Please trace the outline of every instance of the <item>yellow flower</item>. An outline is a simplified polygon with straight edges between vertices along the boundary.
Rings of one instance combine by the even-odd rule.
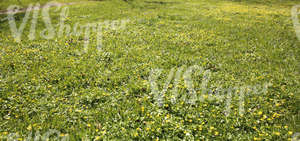
[[[96,136],[95,139],[96,140],[100,140],[100,136]]]
[[[289,131],[288,134],[291,135],[294,133],[291,131]]]
[[[160,128],[157,128],[157,131],[160,131]]]
[[[279,136],[281,134],[278,132],[274,132],[275,135]]]
[[[264,115],[261,120],[263,120],[267,118],[267,117],[268,116]]]
[[[280,116],[280,114],[276,113],[274,113],[273,116],[273,118],[276,118]]]
[[[170,118],[170,115],[168,114],[167,113],[166,118]]]
[[[254,137],[254,140],[257,141],[255,140],[260,140],[260,138],[258,138]]]
[[[218,131],[215,131],[215,134],[216,136],[220,134],[219,133]]]
[[[262,115],[262,113],[264,112],[260,111],[259,110],[258,115]]]
[[[60,136],[62,137],[67,136],[65,134],[61,133]]]
[[[200,124],[198,129],[201,131],[202,129],[202,124],[201,126]]]
[[[264,134],[259,134],[259,136],[264,136]]]
[[[141,110],[143,113],[144,111],[144,107],[142,105]]]
[[[87,127],[91,127],[91,124],[87,124]]]
[[[32,126],[30,124],[27,128],[27,130],[32,130]]]

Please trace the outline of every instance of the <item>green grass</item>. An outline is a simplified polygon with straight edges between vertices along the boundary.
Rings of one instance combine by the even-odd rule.
[[[49,2],[53,2],[68,3],[73,2],[88,1],[86,0],[0,0],[0,10],[5,10],[11,5],[16,5],[20,6],[24,8],[26,8],[28,5],[33,4],[39,3],[39,4],[43,5]]]
[[[66,23],[73,25],[77,22],[83,24],[111,20],[130,19],[124,30],[108,30],[103,32],[103,50],[99,54],[95,49],[95,35],[93,35],[88,53],[80,55],[76,54],[76,50],[81,50],[83,46],[83,38],[74,36],[47,40],[40,37],[33,41],[28,40],[27,36],[31,25],[27,24],[20,43],[15,42],[11,34],[7,20],[0,22],[0,134],[4,139],[9,133],[18,133],[22,140],[32,132],[44,133],[51,129],[55,129],[64,134],[68,134],[71,140],[98,139],[110,140],[115,139],[143,140],[168,139],[180,140],[184,139],[217,140],[289,140],[295,132],[299,132],[299,61],[300,53],[299,42],[296,37],[290,13],[291,6],[298,3],[291,1],[262,3],[244,1],[240,2],[225,0],[167,0],[163,3],[147,1],[133,1],[128,3],[117,0],[90,2],[84,4],[70,5],[70,14]],[[206,100],[202,102],[198,101],[193,105],[181,101],[171,104],[170,99],[174,85],[170,85],[165,98],[166,103],[162,108],[155,104],[148,78],[152,69],[161,68],[163,72],[157,83],[161,90],[170,70],[184,65],[188,66],[197,65],[211,71],[212,75],[209,85],[212,89],[219,87],[260,86],[267,82],[273,83],[267,93],[245,96],[245,115],[239,115],[238,94],[233,93],[232,111],[229,116],[224,116],[225,102]],[[51,12],[52,24],[58,24],[59,12],[53,8]],[[182,96],[189,94],[181,79],[179,90]],[[45,29],[41,15],[37,27],[38,33]],[[195,87],[199,87],[202,77],[193,77]],[[19,23],[23,20],[24,12],[16,15]],[[197,91],[197,95],[208,95],[200,91]],[[2,14],[0,20],[6,17]]]

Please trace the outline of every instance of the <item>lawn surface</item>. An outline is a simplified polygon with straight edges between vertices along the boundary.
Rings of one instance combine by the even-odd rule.
[[[4,11],[7,10],[8,7],[13,5],[17,5],[23,8],[25,8],[29,6],[30,4],[34,4],[39,3],[40,5],[44,5],[48,3],[49,2],[67,3],[81,2],[85,1],[83,2],[89,1],[87,0],[0,0],[0,11]]]
[[[84,35],[58,37],[48,40],[38,36],[45,28],[41,13],[37,23],[37,36],[35,40],[29,40],[27,36],[30,30],[31,20],[26,25],[20,43],[16,42],[11,33],[7,19],[0,22],[0,137],[5,138],[13,133],[17,133],[18,139],[23,140],[31,134],[42,134],[52,129],[61,132],[60,137],[69,136],[70,140],[101,139],[109,140],[116,139],[124,140],[128,139],[153,140],[171,139],[178,140],[186,139],[215,140],[289,140],[295,132],[299,132],[299,103],[297,95],[299,94],[299,71],[300,43],[297,39],[291,18],[291,8],[298,3],[294,1],[242,2],[226,0],[140,0],[126,2],[118,0],[105,0],[69,5],[69,15],[64,23],[74,26],[76,22],[82,24],[102,22],[106,20],[129,20],[124,29],[114,30],[109,28],[103,31],[103,43],[101,52],[96,50],[96,35],[92,33],[90,45],[87,52],[78,54],[84,47]],[[225,115],[226,100],[211,100],[197,101],[193,105],[179,98],[175,103],[171,103],[172,89],[176,86],[172,80],[165,95],[163,107],[157,104],[150,85],[149,78],[152,69],[162,69],[161,76],[156,81],[161,91],[171,69],[186,66],[184,69],[195,65],[199,66],[212,73],[207,87],[213,91],[218,87],[227,88],[238,88],[236,92],[232,92],[231,110],[230,114]],[[262,86],[267,83],[271,83],[266,92],[244,96],[244,113],[240,115],[239,96],[239,88],[246,86]],[[60,11],[53,7],[50,11],[52,26],[59,23]],[[178,84],[179,97],[183,97],[190,94],[182,78]],[[193,75],[193,84],[195,88],[200,87],[203,75]],[[211,97],[214,93],[206,92],[196,89],[197,96]],[[14,15],[19,27],[25,14],[21,13]],[[5,19],[6,15],[0,15],[0,19]]]

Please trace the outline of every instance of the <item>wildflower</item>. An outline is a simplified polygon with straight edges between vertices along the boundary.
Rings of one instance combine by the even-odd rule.
[[[167,114],[166,118],[170,118],[170,116],[171,115]]]
[[[258,138],[257,139],[255,136],[253,140],[257,141],[255,140],[260,140],[260,138]]]
[[[60,136],[63,137],[67,135],[62,133],[58,136]]]
[[[144,107],[142,105],[141,110],[143,113],[144,111]]]
[[[160,131],[160,128],[157,128],[157,131]]]
[[[272,117],[275,118],[279,117],[280,115],[281,114],[274,113]]]
[[[288,134],[291,135],[294,133],[291,131],[289,131]]]
[[[27,130],[32,130],[32,126],[30,124],[27,128]]]
[[[261,119],[261,120],[265,120],[267,117],[265,114]]]
[[[96,136],[95,139],[96,140],[100,140],[100,136]]]
[[[281,134],[278,132],[274,132],[275,135],[279,136]]]
[[[163,105],[167,108],[169,105],[167,104]]]
[[[91,124],[87,124],[87,127],[91,127]]]
[[[216,136],[220,134],[219,133],[218,131],[215,131],[215,134]]]
[[[200,125],[198,129],[200,132],[202,129],[202,125]]]

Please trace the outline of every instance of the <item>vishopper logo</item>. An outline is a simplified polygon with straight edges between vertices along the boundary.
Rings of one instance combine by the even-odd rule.
[[[184,97],[185,101],[191,104],[195,104],[196,96],[196,92],[194,88],[193,83],[192,76],[193,70],[196,70],[197,75],[201,74],[199,73],[204,73],[203,79],[204,79],[201,85],[202,89],[202,93],[205,93],[207,84],[210,78],[210,71],[204,71],[204,69],[196,65],[195,66],[191,66],[187,68],[185,72],[182,71],[187,67],[185,66],[179,67],[175,75],[174,82],[174,87],[172,91],[172,97],[171,102],[174,103],[176,102],[176,98],[179,96],[178,87],[179,82],[181,78],[181,76],[183,76],[184,82],[186,85],[189,92],[189,93],[188,97],[190,98]],[[163,89],[159,92],[158,86],[156,82],[159,76],[161,75],[162,69],[153,69],[150,74],[149,79],[150,84],[152,92],[150,93],[154,94],[158,105],[161,106],[163,105],[164,101],[163,97],[167,90],[174,76],[175,70],[177,68],[172,68],[165,82]]]
[[[12,35],[16,42],[21,42],[22,34],[27,24],[30,19],[32,13],[31,23],[28,36],[27,36],[29,40],[36,40],[37,31],[36,30],[38,21],[38,17],[41,10],[41,15],[45,28],[41,31],[39,35],[44,39],[50,40],[56,38],[60,39],[64,37],[69,37],[73,36],[76,37],[83,36],[84,42],[84,47],[83,51],[77,51],[78,54],[86,53],[88,49],[90,42],[90,38],[92,34],[96,36],[96,46],[99,52],[102,48],[103,35],[103,31],[108,30],[120,30],[124,29],[126,25],[129,21],[128,19],[118,20],[108,20],[101,22],[83,24],[79,23],[75,23],[73,27],[65,22],[69,19],[69,7],[61,7],[63,6],[53,2],[50,2],[41,8],[40,9],[40,4],[29,5],[26,11],[22,21],[18,28],[15,18],[15,14],[19,11],[20,7],[16,5],[13,5],[8,8],[7,18]],[[54,7],[52,6],[57,6],[55,11],[61,12],[60,15],[58,25],[53,25],[50,16],[50,7]]]
[[[292,140],[290,141],[299,141],[300,139],[300,133],[296,132],[298,133],[296,133],[292,136]]]
[[[297,5],[293,6],[293,7],[291,11],[292,19],[294,27],[298,40],[300,40],[300,24],[298,15],[300,15],[300,5]]]
[[[162,90],[159,90],[158,80],[162,73],[163,69],[153,69],[150,73],[149,79],[151,91],[152,96],[153,95],[155,102],[158,106],[163,106],[167,99],[165,96],[167,92],[170,85],[174,84],[174,86],[170,93],[172,94],[170,100],[172,104],[175,104],[178,100],[183,101],[189,104],[195,104],[197,101],[202,103],[205,99],[210,101],[215,100],[218,102],[224,102],[225,104],[224,114],[227,116],[230,115],[232,103],[234,102],[233,99],[237,99],[239,108],[238,109],[240,115],[244,115],[245,111],[244,107],[245,105],[245,97],[247,96],[261,94],[266,94],[268,87],[272,85],[271,83],[264,83],[263,85],[245,86],[236,86],[227,88],[223,88],[222,86],[209,86],[209,84],[212,74],[211,70],[206,70],[199,66],[196,65],[188,67],[185,66],[179,67],[176,72],[176,68],[172,68],[169,73],[164,83]],[[202,80],[199,88],[195,88],[194,82],[193,80],[194,76],[201,76]],[[183,79],[185,86],[184,88],[179,90],[179,83]],[[172,84],[170,83],[174,77],[174,81]]]
[[[63,141],[69,141],[70,139],[69,134],[64,134],[57,130],[53,129],[49,129],[46,133],[45,131],[44,133],[38,130],[33,133],[34,132],[30,132],[28,135],[22,136],[18,133],[10,133],[5,136],[0,137],[0,140],[14,141],[19,140],[32,141],[41,141],[39,140],[46,141],[50,140]]]

